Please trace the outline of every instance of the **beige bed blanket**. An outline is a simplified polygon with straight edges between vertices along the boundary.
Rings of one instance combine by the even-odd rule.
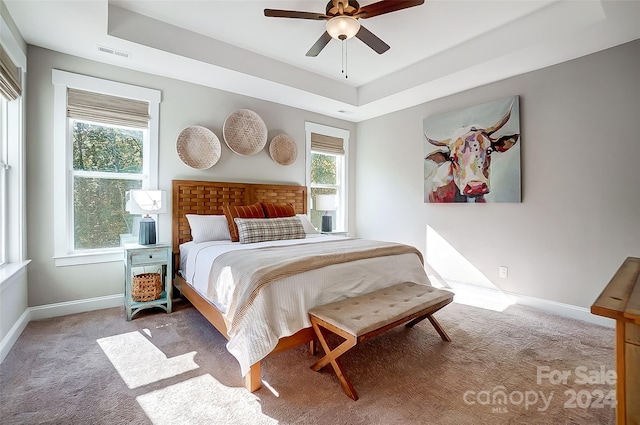
[[[225,316],[229,324],[228,334],[232,335],[235,329],[261,290],[276,280],[295,274],[336,264],[370,258],[409,253],[416,253],[423,264],[422,254],[414,247],[402,244],[361,239],[346,239],[288,246],[268,247],[229,252],[221,255],[215,259],[212,268],[213,281],[217,281],[222,274],[233,276],[234,285],[230,306]],[[217,299],[216,286],[210,282],[207,293],[208,297]]]

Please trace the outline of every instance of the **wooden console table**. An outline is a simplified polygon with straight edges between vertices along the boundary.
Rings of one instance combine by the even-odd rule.
[[[616,411],[616,425],[640,425],[640,258],[628,257],[621,266],[595,302],[591,307],[591,312],[596,315],[616,319],[616,338],[615,349],[617,378],[616,391],[617,404]]]

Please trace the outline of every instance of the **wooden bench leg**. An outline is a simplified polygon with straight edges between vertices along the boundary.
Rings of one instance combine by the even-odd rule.
[[[318,340],[316,339],[311,339],[313,340],[309,341],[309,352],[312,356],[313,355],[317,354],[318,350]]]
[[[426,318],[428,319],[438,333],[444,341],[451,342],[450,338],[436,319],[432,316],[433,312],[428,314],[424,315],[413,320],[405,325],[407,327],[412,327],[414,326]]]
[[[352,335],[334,332],[346,339],[334,349],[330,348],[326,340],[324,331],[318,323],[312,319],[311,323],[325,352],[325,356],[311,366],[311,370],[318,371],[329,363],[331,364],[342,386],[345,393],[354,400],[358,400],[358,396],[353,386],[347,377],[341,364],[337,358],[356,345],[357,341],[356,337]]]

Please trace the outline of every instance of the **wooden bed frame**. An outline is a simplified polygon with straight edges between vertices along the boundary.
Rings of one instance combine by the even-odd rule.
[[[223,214],[222,205],[249,205],[257,202],[290,203],[294,205],[296,213],[302,214],[307,213],[307,190],[306,186],[218,182],[187,180],[172,180],[172,230],[173,270],[178,270],[180,264],[179,253],[179,245],[192,239],[186,214],[199,214],[204,215]],[[213,304],[203,297],[178,274],[174,272],[173,285],[218,331],[228,339],[225,321],[221,313]],[[271,353],[283,351],[309,342],[313,344],[315,337],[313,328],[305,328],[290,336],[280,339],[278,344]],[[244,378],[245,387],[252,392],[260,388],[261,382],[260,362],[254,363]]]

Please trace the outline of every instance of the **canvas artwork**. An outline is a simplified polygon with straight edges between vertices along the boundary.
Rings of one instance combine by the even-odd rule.
[[[424,146],[424,203],[450,203],[521,202],[520,169],[520,138],[519,95],[459,110],[427,117],[423,120]]]

